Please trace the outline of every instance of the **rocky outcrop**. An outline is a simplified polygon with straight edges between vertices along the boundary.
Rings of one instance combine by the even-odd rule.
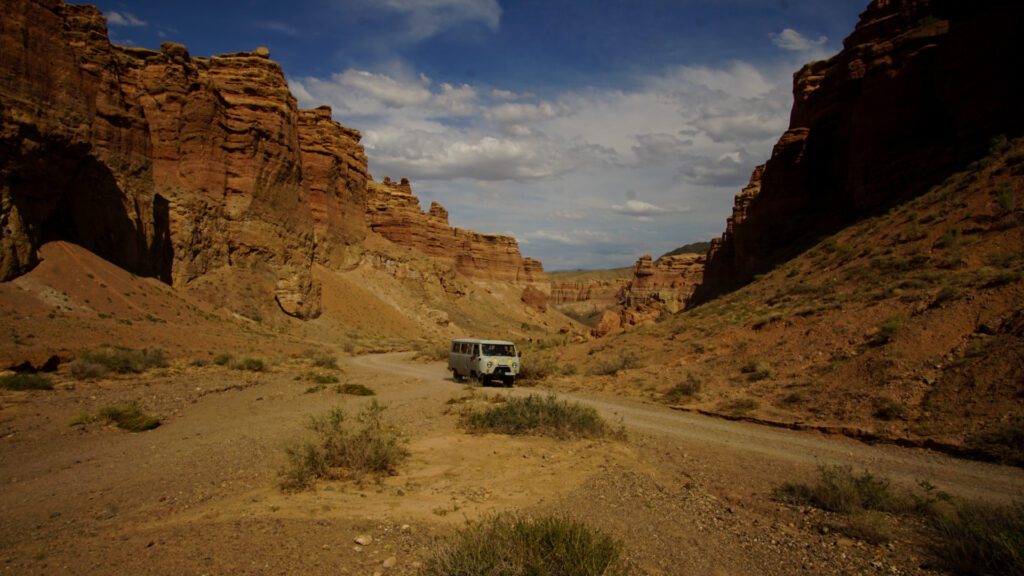
[[[476,280],[531,284],[547,292],[547,279],[539,261],[521,256],[515,238],[451,227],[448,222],[448,212],[434,201],[427,213],[421,210],[419,200],[413,193],[407,178],[398,183],[386,178],[380,183],[369,181],[367,189],[366,219],[370,229],[397,244],[415,249],[433,258],[449,261],[457,272]]]
[[[610,305],[615,303],[618,293],[628,280],[624,279],[578,281],[552,281],[549,302],[553,305],[567,304],[587,301],[600,302],[605,302]]]
[[[0,20],[0,239],[0,280],[9,280],[33,268],[38,262],[38,247],[45,241],[66,238],[135,272],[167,278],[169,265],[167,250],[167,201],[155,194],[145,116],[140,104],[126,95],[117,70],[118,55],[106,39],[105,22],[96,8],[64,5],[57,1],[14,0],[6,2]]]
[[[790,127],[776,145],[767,164],[755,169],[748,185],[738,196],[722,237],[713,241],[704,275],[694,300],[703,300],[736,287],[802,249],[818,237],[923,192],[984,152],[993,135],[1016,135],[1024,131],[1024,107],[1019,106],[1014,71],[1024,68],[1024,55],[1016,39],[1017,24],[1024,20],[1024,2],[951,2],[939,0],[874,0],[861,16],[855,31],[844,42],[844,50],[828,60],[809,64],[796,73]]]
[[[77,243],[134,272],[157,276],[178,286],[209,285],[208,296],[230,306],[233,294],[219,286],[218,275],[244,272],[246,290],[276,297],[279,307],[288,314],[309,319],[319,313],[319,288],[311,273],[312,263],[341,264],[356,261],[349,253],[368,231],[363,216],[367,170],[359,133],[332,121],[329,108],[299,112],[280,67],[265,49],[205,58],[192,57],[183,45],[167,42],[157,51],[110,45],[102,13],[92,7],[65,5],[58,0],[14,0],[5,6],[0,33],[0,230],[0,279],[11,279],[35,265],[40,244],[59,238]]]
[[[634,265],[632,278],[617,292],[618,307],[605,312],[592,334],[600,337],[632,327],[652,323],[665,313],[676,313],[683,309],[702,278],[705,259],[702,255],[689,253],[662,257],[653,262],[650,254],[643,255]]]

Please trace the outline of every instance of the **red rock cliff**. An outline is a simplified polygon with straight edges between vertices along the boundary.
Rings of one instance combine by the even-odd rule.
[[[547,291],[547,279],[538,260],[521,257],[515,238],[451,227],[448,222],[448,212],[434,201],[428,212],[422,212],[419,199],[413,194],[408,180],[403,178],[398,184],[386,177],[382,183],[368,182],[366,218],[370,228],[394,243],[416,249],[431,257],[449,260],[457,271],[473,279],[540,285],[540,290]]]
[[[331,121],[329,108],[299,112],[281,70],[265,50],[193,59],[184,46],[166,42],[159,52],[110,45],[103,16],[93,7],[65,5],[58,0],[11,0],[0,19],[0,230],[0,279],[11,279],[36,265],[38,245],[53,238],[73,241],[139,274],[156,275],[176,285],[188,285],[222,273],[246,273],[257,291],[274,294],[284,312],[304,318],[319,314],[319,290],[311,274],[312,262],[333,263],[350,260],[346,250],[367,233],[362,213],[367,169],[359,133]],[[230,289],[211,289],[211,297],[230,300]]]
[[[854,32],[845,40],[842,52],[828,60],[809,64],[794,75],[794,104],[789,129],[780,139],[767,163],[754,171],[749,184],[737,197],[723,236],[712,243],[703,280],[694,297],[699,301],[739,286],[796,252],[820,236],[922,192],[985,151],[993,135],[1014,136],[1024,131],[1024,112],[1016,86],[1016,73],[1024,68],[1024,55],[1015,36],[1024,17],[1023,2],[928,0],[875,0],[866,8]]]
[[[686,253],[677,255],[664,256],[653,262],[651,255],[645,253],[634,265],[632,278],[620,288],[616,296],[618,307],[614,310],[610,310],[605,313],[593,334],[598,337],[617,332],[623,329],[654,322],[665,312],[675,313],[681,310],[692,295],[695,288],[701,281],[705,260],[703,255]]]

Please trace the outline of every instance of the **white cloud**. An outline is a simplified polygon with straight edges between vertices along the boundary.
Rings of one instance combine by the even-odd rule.
[[[491,96],[498,100],[518,100],[521,96],[515,92],[507,90],[499,89],[496,88],[491,90]]]
[[[400,108],[425,103],[432,97],[432,93],[427,87],[430,82],[426,77],[422,76],[415,80],[400,80],[384,74],[377,74],[353,68],[332,77],[333,82],[341,87],[355,90],[379,102],[388,108]]]
[[[782,32],[770,35],[774,45],[785,50],[801,52],[808,52],[821,49],[827,43],[828,39],[824,34],[816,40],[812,40],[804,36],[792,28],[785,28]]]
[[[110,26],[131,27],[143,27],[148,26],[148,22],[138,18],[129,12],[121,12],[111,11],[106,14],[107,21]]]
[[[375,0],[373,6],[405,15],[405,34],[411,41],[420,41],[439,34],[447,30],[460,27],[469,24],[480,25],[495,32],[499,27],[502,10],[497,0]]]

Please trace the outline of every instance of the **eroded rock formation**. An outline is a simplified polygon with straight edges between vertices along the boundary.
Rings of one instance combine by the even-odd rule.
[[[780,139],[767,163],[754,171],[748,186],[738,195],[723,236],[713,242],[702,284],[694,297],[699,301],[736,287],[807,246],[810,242],[855,220],[922,193],[960,167],[984,153],[993,135],[1016,135],[1024,131],[1024,107],[1020,106],[1014,71],[1024,69],[1024,55],[1015,36],[1024,16],[1024,2],[957,2],[938,0],[874,0],[861,16],[855,31],[844,42],[844,50],[828,60],[808,64],[794,75],[794,101],[789,129]]]
[[[515,239],[449,227],[447,210],[435,202],[424,214],[407,181],[371,183],[360,133],[334,121],[329,107],[299,111],[281,69],[265,48],[205,58],[192,56],[184,45],[166,41],[159,51],[111,45],[102,14],[94,7],[65,5],[59,0],[14,0],[6,4],[0,24],[0,281],[14,278],[36,265],[41,244],[58,239],[77,243],[129,270],[194,290],[212,301],[255,316],[265,313],[260,302],[273,303],[289,315],[307,319],[319,315],[321,289],[312,272],[314,264],[347,268],[364,260],[365,242],[371,226],[390,240],[447,261],[435,275],[451,294],[465,293],[446,268],[476,279],[533,285],[546,294],[546,279],[539,261],[521,257]],[[527,298],[534,308],[545,305],[532,291]]]
[[[675,313],[683,309],[702,278],[705,259],[702,255],[687,253],[662,257],[654,261],[649,253],[644,255],[634,265],[632,278],[617,292],[618,307],[604,313],[593,334],[600,337],[636,326],[652,323],[665,313]]]
[[[369,181],[367,189],[366,216],[370,229],[397,244],[413,248],[431,257],[450,261],[457,272],[476,280],[532,284],[541,291],[548,291],[547,280],[540,261],[521,257],[515,237],[482,233],[449,226],[447,211],[435,201],[426,213],[421,210],[419,199],[413,194],[408,180],[403,178],[399,184],[386,177],[381,183]]]
[[[0,38],[0,111],[0,191],[3,201],[0,247],[0,279],[11,279],[36,265],[38,247],[47,240],[63,239],[75,242],[134,272],[157,276],[176,285],[217,284],[209,278],[238,271],[247,276],[246,287],[274,295],[282,310],[298,317],[315,317],[319,310],[319,288],[311,274],[311,264],[352,260],[345,251],[367,233],[362,214],[367,170],[358,132],[335,123],[328,108],[299,112],[279,65],[270,60],[267,49],[194,59],[183,45],[167,42],[157,51],[110,45],[103,15],[94,7],[65,5],[57,0],[15,0],[6,6]],[[231,291],[210,287],[211,298],[229,300]]]

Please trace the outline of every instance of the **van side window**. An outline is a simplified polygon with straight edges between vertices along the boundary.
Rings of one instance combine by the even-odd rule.
[[[459,344],[457,343],[452,343],[452,345],[451,352],[456,353],[458,352]]]
[[[478,356],[480,355],[479,344],[474,344],[473,347],[473,352],[472,352],[474,356]]]

